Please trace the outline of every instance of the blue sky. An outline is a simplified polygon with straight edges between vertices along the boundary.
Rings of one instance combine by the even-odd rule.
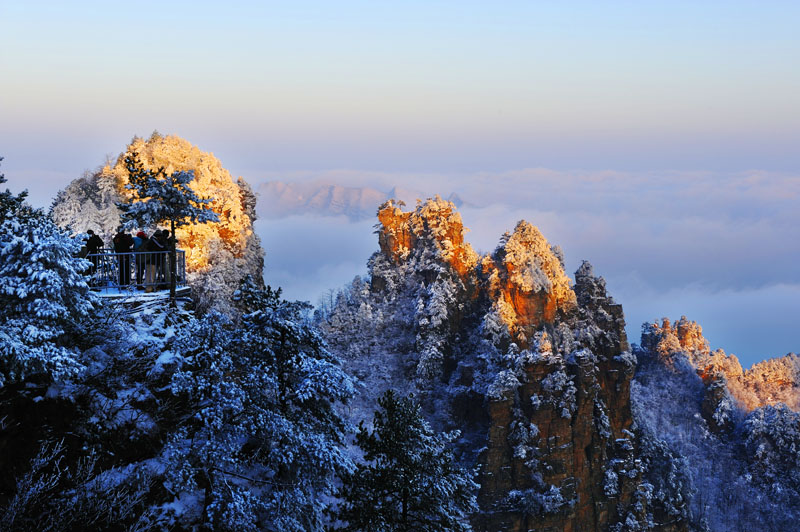
[[[610,171],[628,183],[648,184],[635,176],[665,175],[669,172],[711,172],[720,190],[735,186],[733,177],[749,171],[763,172],[767,189],[800,172],[800,42],[798,2],[695,1],[691,2],[153,2],[51,2],[6,0],[0,3],[0,153],[11,188],[29,188],[33,202],[43,206],[70,180],[119,153],[132,136],[173,132],[216,154],[230,171],[253,182],[301,171],[322,173],[334,169],[443,176],[441,181],[542,167],[571,174]],[[797,268],[772,269],[789,272],[758,283],[751,265],[740,270],[733,243],[726,251],[725,286],[700,286],[710,291],[797,285]],[[746,197],[735,196],[754,224],[784,219],[794,204],[752,213]],[[658,301],[679,303],[676,294],[693,280],[673,280],[669,287],[659,283]],[[680,217],[682,187],[673,189],[667,180],[657,182]],[[602,194],[585,212],[613,211],[617,194]],[[799,350],[794,332],[782,332],[784,350]],[[684,272],[678,251],[662,272]],[[732,209],[712,210],[724,224]],[[789,243],[797,234],[779,233]],[[764,231],[774,231],[775,224],[763,223]],[[656,228],[647,237],[660,238]],[[499,234],[509,227],[490,228]]]
[[[42,170],[75,172],[96,164],[135,134],[146,135],[153,130],[177,133],[215,151],[248,176],[262,169],[351,168],[429,170],[504,170],[528,167],[642,169],[795,169],[798,165],[800,82],[798,31],[800,4],[793,2],[291,2],[22,2],[7,0],[0,5],[3,85],[0,109],[5,121],[0,141],[26,159],[38,159]],[[37,141],[64,146],[45,158],[32,155]]]

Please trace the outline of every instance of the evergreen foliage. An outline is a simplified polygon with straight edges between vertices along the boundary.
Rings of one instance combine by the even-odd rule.
[[[359,464],[354,472],[345,474],[339,496],[344,500],[336,518],[348,524],[339,530],[380,532],[389,531],[461,531],[472,530],[466,517],[477,508],[474,492],[477,488],[472,473],[461,468],[455,462],[447,444],[459,433],[436,435],[422,416],[419,406],[412,397],[399,398],[389,389],[379,401],[380,409],[376,411],[371,431],[360,423],[356,441],[364,454],[365,463]]]
[[[33,209],[24,202],[25,193],[15,196],[6,191],[0,194],[0,322],[3,326],[0,330],[0,387],[11,382],[17,382],[35,374],[44,374],[53,379],[68,377],[80,369],[77,349],[70,345],[70,340],[80,335],[83,321],[87,319],[97,300],[90,291],[83,273],[90,263],[75,257],[80,249],[80,243],[73,240],[40,211]]]
[[[690,361],[690,354],[680,352],[681,346],[668,336],[653,342],[651,326],[643,327],[642,346],[634,349],[638,361],[636,377],[632,383],[631,396],[635,419],[642,433],[642,456],[646,480],[655,487],[653,496],[661,502],[665,513],[655,518],[663,524],[688,511],[691,527],[698,530],[789,530],[796,527],[800,506],[800,463],[797,450],[800,446],[800,416],[783,405],[760,407],[747,414],[740,411],[730,417],[734,430],[718,433],[713,430],[713,419],[702,408],[705,386]],[[700,336],[696,344],[705,347],[706,341]]]
[[[134,226],[147,227],[169,222],[171,234],[174,238],[176,228],[184,225],[220,221],[218,216],[208,205],[214,200],[200,197],[188,186],[194,178],[194,172],[177,171],[168,175],[162,167],[155,171],[145,169],[137,153],[133,153],[124,159],[129,176],[126,188],[136,193],[136,199],[131,203],[121,203],[117,205],[122,212],[122,220],[130,229]],[[175,272],[176,250],[171,245],[170,261],[171,271]],[[176,279],[173,274],[170,278],[170,294],[174,303]]]
[[[171,438],[164,455],[168,461],[167,487],[177,498],[189,494],[201,502],[197,519],[216,530],[252,530],[301,531],[322,529],[326,500],[333,495],[335,475],[348,473],[353,466],[342,445],[346,427],[333,405],[345,401],[353,394],[353,386],[306,319],[307,304],[283,301],[275,291],[260,291],[251,283],[244,283],[239,293],[248,306],[237,328],[224,316],[213,312],[191,324],[176,338],[175,349],[179,354],[179,370],[172,376],[172,393],[185,403],[187,415]],[[184,525],[198,525],[188,517]]]
[[[6,189],[5,191],[0,192],[0,222],[4,221],[8,218],[17,215],[25,204],[25,199],[27,196],[27,190],[15,196],[10,190]],[[7,181],[4,174],[0,172],[0,184],[6,183]],[[0,157],[0,163],[4,158]]]
[[[92,229],[103,241],[110,241],[119,225],[121,212],[117,205],[121,199],[115,175],[100,170],[94,172],[86,171],[83,176],[72,181],[68,186],[57,193],[50,206],[48,214],[56,224],[75,233],[84,233]]]
[[[136,196],[135,201],[118,205],[123,212],[122,219],[130,225],[134,223],[142,227],[154,226],[166,222],[171,224],[172,228],[193,223],[217,222],[219,217],[207,206],[214,200],[200,197],[188,186],[194,177],[193,171],[184,172],[180,171],[167,174],[162,166],[155,171],[145,169],[137,153],[134,152],[124,160],[130,177],[126,188],[135,192]]]

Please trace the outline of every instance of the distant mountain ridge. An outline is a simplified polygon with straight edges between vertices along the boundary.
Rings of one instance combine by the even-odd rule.
[[[658,355],[667,366],[672,366],[679,360],[686,360],[707,385],[717,382],[722,387],[726,387],[738,407],[748,412],[761,407],[783,403],[793,411],[800,412],[800,356],[794,353],[761,361],[745,371],[734,354],[727,355],[721,348],[711,351],[708,341],[703,337],[702,328],[698,323],[683,316],[672,324],[666,317],[659,323],[649,324],[643,337],[643,346]]]
[[[409,205],[414,205],[418,199],[427,197],[422,191],[395,186],[386,192],[370,187],[353,187],[322,182],[292,183],[277,181],[268,181],[257,186],[258,200],[258,215],[263,218],[272,219],[296,215],[345,216],[354,221],[372,219],[380,205],[390,199],[400,200]],[[446,198],[458,207],[466,204],[456,193],[452,193]]]

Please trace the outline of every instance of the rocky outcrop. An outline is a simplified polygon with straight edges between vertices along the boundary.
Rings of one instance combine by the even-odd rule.
[[[413,213],[402,211],[403,202],[397,203],[390,200],[381,205],[377,214],[378,220],[381,225],[378,235],[378,242],[382,253],[393,263],[398,264],[407,257],[409,252],[416,242],[417,238],[412,232],[409,221]]]
[[[465,230],[460,215],[451,202],[443,200],[438,196],[434,199],[419,204],[415,210],[408,212],[402,210],[403,203],[389,200],[381,205],[377,214],[380,225],[378,232],[379,244],[382,253],[393,263],[398,264],[406,259],[416,246],[430,248],[436,259],[448,265],[463,278],[473,273],[478,257],[470,245],[464,241]]]
[[[563,259],[560,249],[551,246],[537,228],[523,220],[518,223],[512,234],[506,233],[494,254],[484,257],[481,266],[488,294],[497,312],[511,332],[515,343],[525,348],[534,331],[543,325],[554,322],[558,314],[564,315],[574,309],[576,302],[575,294],[571,288],[571,281],[564,272]]]
[[[490,426],[487,450],[481,477],[480,500],[483,512],[475,520],[478,530],[526,531],[531,530],[601,530],[621,520],[632,507],[640,479],[640,472],[637,467],[634,434],[629,430],[632,422],[629,401],[618,398],[630,385],[631,369],[620,363],[600,363],[589,354],[564,360],[549,360],[525,366],[525,382],[515,395],[489,403]],[[565,409],[563,399],[565,392],[575,401]],[[557,389],[559,379],[569,384]]]
[[[472,523],[477,531],[604,530],[620,525],[653,528],[647,523],[659,511],[650,500],[639,455],[639,438],[633,427],[630,390],[635,364],[625,333],[622,308],[607,295],[604,279],[595,276],[589,263],[582,264],[575,276],[575,287],[564,271],[560,250],[550,245],[538,229],[523,220],[503,238],[494,253],[479,258],[464,240],[465,230],[454,205],[437,197],[404,212],[402,205],[389,200],[378,210],[380,251],[370,259],[370,290],[344,293],[323,328],[333,349],[345,353],[346,364],[366,380],[366,393],[374,395],[380,387],[398,386],[418,394],[435,425],[462,430],[461,453],[480,469],[479,511]],[[367,366],[393,368],[394,384],[363,368]],[[411,390],[397,379],[405,372],[415,376]],[[679,519],[660,530],[686,530],[686,523]],[[348,330],[375,331],[355,340]]]
[[[800,412],[800,356],[794,353],[790,353],[782,357],[765,360],[754,365],[744,372],[741,380],[758,400],[758,405],[775,405],[779,403],[783,403],[796,412]],[[750,403],[749,407],[756,403]]]
[[[795,509],[800,508],[800,473],[797,450],[800,446],[800,415],[783,404],[770,404],[784,392],[790,390],[796,359],[793,355],[767,361],[744,371],[736,358],[719,350],[711,351],[699,325],[683,317],[675,323],[665,319],[643,327],[641,345],[634,348],[638,363],[632,388],[636,423],[644,435],[643,456],[645,464],[654,464],[656,475],[646,471],[646,480],[655,487],[653,494],[663,501],[667,514],[653,513],[657,521],[666,522],[684,514],[680,506],[686,507],[694,530],[789,530],[795,527]],[[669,488],[672,493],[662,498],[663,487]]]
[[[635,363],[628,350],[621,310],[606,294],[603,280],[592,276],[590,264],[584,263],[576,278],[576,308],[559,320],[553,342],[541,331],[534,339],[536,354],[525,361],[519,386],[508,390],[500,397],[489,402],[490,428],[481,481],[480,501],[484,512],[476,520],[477,529],[518,531],[539,530],[603,530],[622,521],[646,522],[646,512],[653,510],[640,500],[641,470],[637,457],[637,442],[632,427],[630,388]],[[582,338],[573,332],[593,327],[597,329],[591,338]]]
[[[372,294],[379,299],[403,302],[402,308],[395,307],[394,312],[400,320],[411,319],[414,332],[414,378],[418,386],[425,388],[432,378],[446,378],[452,369],[454,348],[460,335],[464,316],[470,313],[478,293],[476,269],[478,256],[464,238],[465,230],[460,216],[452,203],[437,197],[416,205],[413,211],[403,212],[401,202],[387,201],[380,207],[378,237],[380,249],[370,260]]]
[[[760,407],[782,403],[796,411],[800,411],[800,357],[792,353],[782,357],[770,359],[758,363],[748,370],[743,369],[737,357],[720,349],[710,351],[709,342],[704,338],[701,325],[683,316],[673,324],[666,317],[659,323],[648,324],[643,332],[642,347],[658,355],[659,360],[669,367],[681,362],[689,364],[697,373],[708,388],[707,401],[718,401],[727,397],[734,402],[739,409],[748,412]],[[708,417],[709,425],[717,427],[717,422]],[[707,406],[706,411],[716,411],[717,407]],[[725,388],[724,395],[720,389]]]
[[[694,321],[690,321],[683,315],[681,319],[672,324],[668,318],[663,318],[660,324],[656,322],[648,325],[642,336],[642,347],[659,354],[666,363],[670,364],[674,363],[674,355],[681,353],[688,353],[694,361],[710,354],[709,344],[702,334],[702,327]]]
[[[727,380],[723,374],[719,373],[712,375],[707,373],[702,376],[705,387],[701,404],[701,412],[708,425],[712,432],[721,435],[729,435],[733,430],[735,425],[734,412],[734,405],[727,384]]]
[[[242,278],[249,275],[258,280],[263,278],[264,253],[253,227],[256,216],[255,195],[250,186],[241,178],[235,180],[214,155],[203,151],[178,136],[164,136],[154,133],[148,140],[135,137],[113,164],[109,163],[99,170],[75,181],[59,193],[51,208],[51,216],[61,227],[70,227],[76,234],[91,229],[100,234],[108,245],[119,224],[119,210],[115,203],[129,200],[132,193],[125,188],[127,173],[124,163],[125,156],[137,151],[145,168],[154,170],[163,167],[168,174],[177,171],[194,171],[195,177],[190,186],[199,196],[213,199],[211,206],[221,220],[217,223],[189,225],[178,228],[176,232],[180,248],[185,250],[187,271],[194,297],[201,310],[213,307],[225,311],[231,311],[228,305],[230,297]],[[149,233],[157,228],[143,228]]]
[[[575,273],[575,291],[580,312],[587,316],[591,316],[600,329],[608,333],[601,338],[608,342],[603,348],[607,353],[626,352],[630,350],[630,346],[625,329],[625,320],[622,305],[616,303],[607,293],[605,279],[595,275],[591,264],[584,260],[579,268]],[[614,342],[619,342],[616,346]]]

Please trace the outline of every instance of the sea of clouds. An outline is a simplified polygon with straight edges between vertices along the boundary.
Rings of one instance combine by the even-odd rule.
[[[353,189],[368,187],[388,194],[398,189],[406,202],[439,194],[445,198],[455,193],[463,202],[459,210],[469,231],[467,238],[476,250],[488,252],[495,248],[503,232],[510,231],[521,218],[537,225],[550,242],[563,247],[568,273],[572,273],[587,258],[607,281],[610,293],[624,306],[630,339],[638,343],[641,324],[665,316],[675,319],[683,315],[700,322],[711,345],[736,354],[745,366],[762,359],[800,351],[796,322],[800,315],[800,176],[755,171],[732,174],[689,172],[634,173],[612,172],[563,172],[541,169],[529,169],[502,173],[458,174],[411,174],[345,171],[296,173],[261,177],[254,185],[279,180],[307,193],[332,184]],[[348,282],[357,274],[366,273],[366,261],[378,247],[374,231],[375,217],[335,215],[317,204],[312,210],[296,204],[292,211],[262,208],[256,228],[267,251],[265,278],[271,284],[283,287],[286,297],[318,302],[323,294]],[[261,205],[268,205],[276,198],[259,198]]]

